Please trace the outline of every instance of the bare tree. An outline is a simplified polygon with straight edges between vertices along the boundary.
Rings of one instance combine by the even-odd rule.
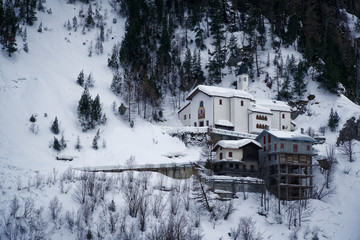
[[[148,215],[149,197],[149,195],[145,195],[143,198],[142,202],[140,203],[139,210],[138,218],[140,227],[140,230],[145,233],[147,221]]]
[[[233,204],[233,201],[231,200],[226,204],[224,214],[223,212],[224,220],[227,220],[230,215],[236,211],[236,209]]]
[[[152,172],[147,171],[143,171],[141,172],[140,173],[140,181],[142,185],[142,186],[146,191],[148,188],[149,182],[152,176]]]
[[[319,187],[315,194],[316,198],[320,200],[325,197],[334,194],[336,189],[333,183],[334,174],[335,168],[335,164],[337,163],[337,159],[335,157],[335,147],[331,146],[326,149],[327,154],[327,158],[323,160],[322,161],[320,165],[321,166],[320,171],[323,175],[325,179],[324,178],[324,183]]]
[[[56,195],[50,202],[48,207],[50,212],[50,217],[53,222],[57,225],[58,221],[60,217],[60,215],[62,208],[62,203],[60,203]]]
[[[340,151],[345,155],[347,156],[350,162],[354,162],[355,161],[354,154],[354,139],[350,139],[346,141],[345,141],[340,145],[339,146]]]
[[[163,213],[165,208],[166,203],[164,203],[164,195],[161,191],[159,194],[155,195],[153,195],[152,206],[152,212],[156,219],[162,218]]]
[[[210,189],[205,183],[201,176],[197,175],[196,174],[193,180],[193,191],[194,199],[200,203],[207,211],[212,212],[213,210],[213,204],[211,203],[211,199],[209,195]]]

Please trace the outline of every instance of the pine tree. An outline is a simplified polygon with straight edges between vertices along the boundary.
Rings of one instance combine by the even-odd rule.
[[[54,149],[59,152],[61,151],[61,146],[59,140],[55,137],[54,136],[53,147]]]
[[[92,102],[91,107],[91,122],[90,124],[91,128],[95,128],[93,127],[101,122],[102,112],[100,101],[100,98],[98,94]]]
[[[330,129],[332,132],[335,131],[339,124],[340,116],[339,118],[338,114],[336,110],[334,113],[333,108],[331,108],[331,111],[329,116],[328,125]]]
[[[79,152],[80,151],[82,147],[81,144],[80,138],[78,134],[75,146],[75,150],[76,148]]]
[[[85,132],[89,127],[89,123],[91,119],[91,110],[92,100],[88,89],[86,85],[83,93],[79,102],[78,109],[78,117],[82,127]]]
[[[23,19],[28,25],[32,26],[35,21],[37,20],[36,13],[36,4],[37,4],[36,0],[26,0],[22,2],[20,2],[19,15],[20,19]]]
[[[127,109],[123,103],[122,102],[118,109],[119,114],[122,116],[124,116],[126,112]]]
[[[200,49],[196,54],[196,49],[194,49],[193,57],[192,62],[192,74],[195,80],[196,80],[196,84],[202,84],[205,80],[204,73],[201,66],[201,60]]]
[[[195,41],[196,47],[200,49],[201,50],[207,49],[206,48],[206,47],[204,43],[206,37],[205,32],[200,26],[200,23],[198,23],[197,27],[195,29],[196,34],[195,37]]]
[[[59,125],[57,117],[55,117],[55,119],[51,127],[51,129],[52,133],[57,134],[59,134],[60,130],[59,129]]]
[[[95,47],[95,51],[97,55],[99,55],[103,53],[103,46],[102,41],[100,37],[97,37]]]
[[[96,134],[93,140],[92,144],[92,148],[96,150],[98,149],[98,141],[100,138],[100,129],[98,129]]]
[[[118,49],[116,45],[114,45],[112,49],[112,53],[111,58],[108,59],[108,66],[114,69],[118,69],[119,68],[118,57]]]
[[[86,79],[85,85],[89,88],[91,87],[95,87],[94,86],[95,81],[92,75],[92,73],[90,73]]]
[[[358,33],[360,33],[360,17],[358,17],[356,22],[355,25],[355,31]]]
[[[108,211],[115,212],[116,210],[116,206],[114,201],[113,199],[109,205],[108,209],[110,210]]]
[[[112,82],[110,87],[113,93],[115,93],[117,95],[121,93],[123,80],[121,76],[120,72],[116,71],[113,76]]]
[[[270,55],[268,50],[267,60],[266,65],[268,68],[270,65]]]
[[[281,89],[277,96],[279,100],[283,100],[288,101],[292,99],[291,89],[290,84],[290,80],[288,75],[287,75],[281,87]]]
[[[37,120],[33,114],[32,114],[29,120],[31,122],[36,122],[36,120]]]
[[[64,138],[64,137],[63,133],[60,140],[60,144],[61,150],[65,149],[67,146],[66,142]]]
[[[3,29],[0,29],[0,33],[2,36],[0,39],[2,43],[6,49],[8,53],[8,56],[11,57],[11,54],[17,51],[16,35],[18,27],[18,22],[16,16],[14,7],[11,0],[7,0],[5,3],[4,17],[2,26],[0,26]]]
[[[77,31],[78,23],[76,16],[74,16],[72,20],[72,26],[75,32]]]
[[[302,97],[303,96],[305,91],[306,91],[306,83],[304,83],[304,78],[306,69],[305,64],[304,62],[300,61],[297,67],[294,78],[294,93],[295,93],[300,97]]]
[[[88,10],[88,14],[85,21],[85,26],[88,28],[90,28],[94,26],[95,24],[95,23],[92,16],[94,14],[92,10],[92,4],[89,4]]]
[[[81,86],[85,85],[84,84],[84,73],[82,69],[77,78],[77,83]]]
[[[42,33],[42,21],[39,26],[37,31],[40,33]]]
[[[23,49],[26,53],[27,52],[29,51],[28,47],[27,38],[27,28],[25,28],[25,29],[22,36],[23,42]]]

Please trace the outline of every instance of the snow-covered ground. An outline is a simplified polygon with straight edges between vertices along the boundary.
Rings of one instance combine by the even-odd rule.
[[[122,100],[115,96],[110,89],[112,73],[107,66],[107,60],[114,44],[118,43],[124,35],[124,20],[120,18],[115,25],[112,20],[116,15],[111,9],[107,1],[101,1],[103,14],[107,10],[105,33],[109,30],[109,35],[104,44],[104,54],[88,56],[88,48],[92,40],[94,46],[98,32],[95,28],[83,35],[80,27],[76,32],[66,30],[63,23],[77,15],[80,9],[87,10],[87,6],[79,3],[71,5],[63,1],[47,1],[46,7],[52,9],[52,14],[38,13],[39,20],[31,27],[27,26],[29,53],[25,53],[22,49],[21,38],[17,39],[19,50],[10,59],[3,50],[0,57],[0,209],[4,213],[8,213],[11,200],[16,196],[23,201],[27,196],[36,199],[35,208],[44,207],[44,218],[49,219],[48,207],[50,200],[57,196],[62,204],[62,215],[67,211],[77,211],[81,205],[75,202],[71,194],[75,191],[76,183],[68,181],[64,184],[69,193],[61,193],[60,176],[70,167],[80,167],[114,165],[125,165],[127,160],[133,156],[137,164],[156,164],[176,162],[186,163],[199,159],[200,153],[199,148],[188,148],[179,139],[170,137],[166,132],[171,127],[181,126],[175,110],[168,106],[164,111],[168,121],[161,124],[153,124],[139,118],[135,120],[134,128],[113,113],[112,106],[114,100],[118,106]],[[298,232],[299,239],[311,239],[312,233],[318,231],[319,239],[360,239],[360,200],[360,144],[356,143],[355,156],[359,159],[351,164],[341,152],[336,152],[337,160],[335,178],[336,194],[322,200],[309,200],[309,207],[311,214],[302,225]],[[229,232],[238,224],[240,217],[251,216],[256,222],[256,226],[263,239],[289,239],[295,228],[288,229],[286,222],[286,214],[283,210],[283,224],[278,224],[276,219],[276,200],[267,218],[258,214],[259,206],[258,196],[249,193],[245,201],[241,193],[238,199],[233,200],[236,211],[227,220],[211,218],[209,213],[202,212],[200,227],[204,239],[230,239]],[[307,104],[307,113],[300,116],[294,121],[299,128],[318,130],[321,126],[326,126],[331,107],[339,113],[341,127],[351,116],[360,117],[360,107],[343,96],[332,95],[319,88],[318,84],[307,77],[307,92],[304,97],[314,94],[316,98]],[[100,150],[90,148],[97,129],[83,133],[77,118],[77,105],[83,90],[75,81],[82,68],[86,76],[91,73],[95,80],[95,87],[89,89],[93,98],[99,93],[104,111],[108,118],[106,125],[100,125]],[[50,147],[54,137],[49,128],[57,115],[68,147],[59,154]],[[250,83],[249,92],[259,98],[274,98],[276,94],[274,88],[270,90],[262,81],[263,77]],[[60,230],[51,231],[51,224],[49,220],[46,239],[75,239],[77,234],[71,234],[64,224]],[[118,211],[126,211],[126,205],[119,187],[115,187],[106,194],[106,204],[114,198]],[[314,146],[320,155],[325,155],[327,146],[335,144],[338,133],[327,130],[325,144]],[[157,189],[162,177],[154,173],[150,185],[154,195],[162,193]],[[29,130],[30,124],[29,118],[32,114],[36,115],[39,132],[35,135]],[[283,57],[293,54],[298,60],[302,56],[291,47],[282,50]],[[98,206],[90,229],[95,232],[96,225],[101,219],[100,214],[101,210]],[[232,75],[227,75],[221,86],[230,86],[234,80]],[[321,173],[315,168],[315,184],[323,181]],[[75,150],[77,135],[81,138],[82,151]],[[56,161],[57,156],[75,158],[70,162]],[[56,181],[49,181],[54,170],[58,172]],[[261,53],[261,59],[265,62],[267,57],[267,50]],[[37,29],[42,20],[43,32],[38,34]],[[170,185],[177,181],[165,178],[165,182]],[[275,54],[267,44],[272,59]],[[43,177],[40,185],[36,187],[36,181]],[[187,221],[195,216],[188,212]],[[342,170],[351,168],[350,172],[346,175]],[[275,75],[271,68],[267,69],[271,76]],[[176,153],[180,158],[168,158]],[[165,191],[164,196],[167,198],[171,195]],[[207,59],[205,50],[201,55]],[[0,224],[6,221],[0,217]],[[6,237],[0,231],[0,238]],[[191,210],[196,210],[194,202]],[[103,139],[106,147],[102,147]]]

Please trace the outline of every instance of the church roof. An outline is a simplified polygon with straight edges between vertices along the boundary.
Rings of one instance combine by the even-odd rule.
[[[228,88],[218,87],[214,86],[198,85],[195,89],[190,92],[186,100],[191,100],[198,92],[202,92],[207,95],[210,96],[216,96],[228,98],[235,97],[243,98],[253,100],[255,100],[253,96],[247,92],[246,91]]]
[[[242,147],[251,143],[252,143],[261,148],[261,144],[258,142],[254,140],[250,139],[243,139],[239,140],[220,140],[215,146],[212,151],[217,151],[215,150],[219,147],[231,149],[237,149],[242,148]]]
[[[291,108],[290,107],[286,102],[282,101],[273,100],[269,99],[256,99],[256,104],[260,106],[266,107],[273,111],[280,111],[291,112]]]
[[[263,113],[265,114],[269,114],[273,115],[272,114],[271,110],[267,107],[262,106],[254,104],[250,107],[249,106],[249,110],[253,112]]]

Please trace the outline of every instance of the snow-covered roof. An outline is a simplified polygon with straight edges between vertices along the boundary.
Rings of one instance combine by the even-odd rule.
[[[254,140],[248,139],[243,139],[239,140],[221,140],[217,143],[213,149],[214,152],[218,147],[233,149],[237,149],[242,147],[248,144],[252,143],[256,145],[260,148],[261,148],[261,144],[258,142]]]
[[[269,99],[256,99],[256,104],[259,106],[261,106],[269,108],[270,110],[277,111],[282,111],[291,112],[291,108],[290,107],[286,102],[282,101],[273,100]]]
[[[269,130],[263,130],[265,131],[279,139],[289,140],[300,141],[311,142],[315,142],[317,141],[313,138],[307,135],[296,132],[282,131],[277,130],[273,130],[267,131]],[[257,137],[259,138],[262,134],[261,134]]]
[[[195,89],[190,92],[187,98],[187,100],[191,100],[195,94],[200,91],[210,96],[217,96],[229,98],[234,97],[244,98],[252,100],[255,100],[253,96],[247,92],[246,91],[228,88],[218,87],[214,86],[198,85]]]
[[[234,127],[233,123],[229,122],[231,121],[219,119],[215,124],[216,125],[218,125],[230,127]]]
[[[263,113],[268,114],[272,114],[271,110],[267,107],[254,104],[250,107],[249,106],[249,110],[253,112]]]

